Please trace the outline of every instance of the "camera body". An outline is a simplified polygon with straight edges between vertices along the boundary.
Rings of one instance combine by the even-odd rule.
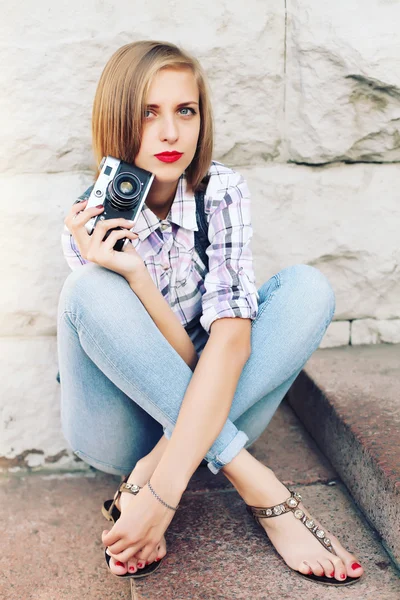
[[[100,173],[94,185],[88,200],[85,210],[103,203],[104,209],[102,213],[90,219],[85,226],[89,234],[92,234],[98,221],[107,219],[122,218],[134,221],[131,231],[138,218],[154,179],[154,174],[138,167],[110,156],[105,156],[100,163]],[[128,240],[124,238],[116,241],[114,250],[121,251]],[[104,242],[113,230],[123,229],[121,226],[108,230],[103,240]]]

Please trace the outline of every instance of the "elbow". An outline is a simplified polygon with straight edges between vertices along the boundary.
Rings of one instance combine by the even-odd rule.
[[[213,322],[210,331],[210,339],[215,340],[216,343],[222,346],[235,357],[246,363],[251,354],[251,320],[247,318],[222,318]]]

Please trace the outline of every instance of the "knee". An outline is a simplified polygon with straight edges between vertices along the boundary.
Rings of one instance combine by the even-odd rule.
[[[59,303],[59,311],[63,310],[74,312],[78,304],[86,303],[89,307],[97,304],[100,298],[103,298],[106,290],[113,290],[124,282],[128,285],[125,279],[118,274],[112,271],[94,263],[89,263],[76,269],[69,274],[64,283],[60,294]]]
[[[335,310],[336,303],[335,294],[331,284],[326,275],[316,268],[312,266],[304,264],[297,264],[283,270],[281,273],[284,277],[290,278],[298,292],[315,312],[324,314],[329,321],[332,320]]]

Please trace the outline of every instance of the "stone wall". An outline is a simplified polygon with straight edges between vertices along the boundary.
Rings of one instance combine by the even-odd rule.
[[[65,216],[75,198],[87,187],[94,167],[90,134],[91,108],[97,82],[106,61],[119,46],[139,38],[175,41],[196,55],[208,73],[213,97],[216,128],[215,158],[244,173],[253,197],[254,255],[258,286],[283,267],[302,261],[320,268],[330,279],[337,295],[337,311],[321,346],[400,342],[399,209],[400,161],[400,44],[397,25],[400,19],[399,0],[262,0],[180,3],[93,0],[52,3],[47,0],[25,0],[23,12],[18,3],[3,7],[0,83],[2,92],[0,166],[2,217],[0,227],[5,257],[1,264],[0,328],[2,392],[0,434],[0,468],[85,468],[84,464],[75,462],[60,431],[56,341],[57,300],[64,281],[70,272],[61,253],[60,234]]]

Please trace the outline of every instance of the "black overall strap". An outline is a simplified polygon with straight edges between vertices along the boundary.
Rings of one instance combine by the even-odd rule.
[[[196,208],[196,218],[198,227],[198,231],[195,232],[195,248],[199,256],[206,267],[208,272],[208,256],[205,252],[209,245],[208,230],[208,225],[204,208],[204,200],[205,192],[200,190],[195,192]]]

